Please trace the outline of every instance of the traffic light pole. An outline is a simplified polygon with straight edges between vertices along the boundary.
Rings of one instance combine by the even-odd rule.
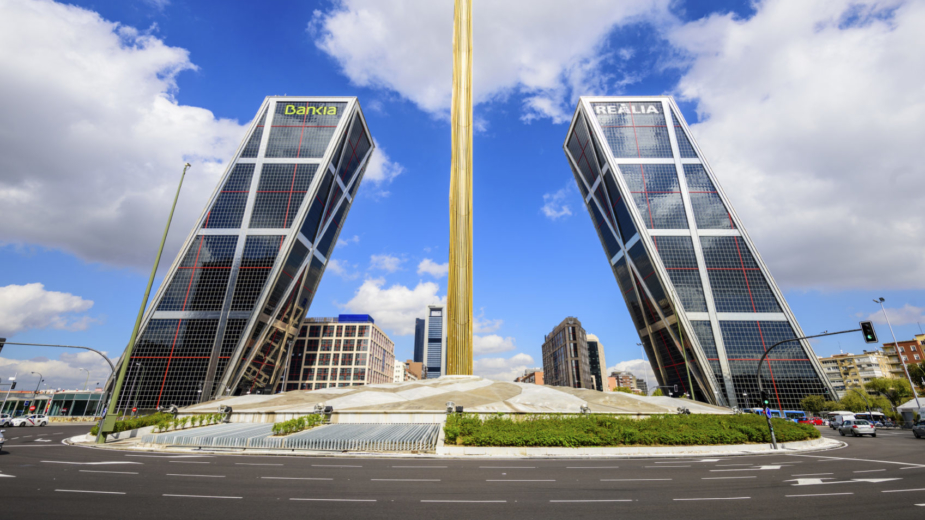
[[[762,382],[761,373],[761,369],[764,362],[768,355],[777,347],[786,343],[819,337],[862,331],[862,329],[853,329],[850,330],[807,336],[780,341],[767,349],[759,360],[756,372],[756,378],[758,382],[759,392],[762,399],[762,404],[765,409],[765,413],[770,431],[773,449],[778,449],[775,435],[769,411],[768,402],[764,399],[765,393]]]

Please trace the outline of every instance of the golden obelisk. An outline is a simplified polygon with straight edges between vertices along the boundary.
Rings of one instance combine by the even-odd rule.
[[[446,375],[471,375],[473,370],[472,328],[473,320],[472,291],[472,85],[471,0],[455,0],[453,44],[452,126],[452,154],[450,196],[450,239],[447,307],[447,348]]]

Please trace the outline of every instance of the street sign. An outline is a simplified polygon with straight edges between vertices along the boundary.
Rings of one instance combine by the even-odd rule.
[[[133,413],[137,412],[137,407],[133,407],[132,411]]]
[[[34,406],[30,406],[29,410],[31,411],[35,411],[36,407],[33,405]]]

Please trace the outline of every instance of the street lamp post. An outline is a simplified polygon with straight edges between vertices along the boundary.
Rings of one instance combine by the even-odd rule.
[[[746,408],[750,408],[750,401],[749,401],[747,392],[743,392],[743,397],[746,402]]]
[[[900,363],[903,367],[906,376],[910,383],[910,388],[913,394],[913,396],[916,402],[916,407],[920,409],[921,407],[915,388],[915,386],[912,380],[905,362],[903,361],[902,356],[899,351],[898,343],[883,304],[886,300],[882,297],[879,298],[872,301],[879,304],[889,327],[894,341],[894,347]]]
[[[31,400],[32,406],[35,406],[35,401],[37,394],[37,393],[42,382],[44,381],[43,376],[41,373],[32,371],[31,374],[37,374],[40,376],[35,389]],[[29,410],[24,410],[24,412],[28,411]]]
[[[131,389],[129,393],[130,398],[126,399],[126,403],[123,411],[122,418],[126,415],[129,405],[133,402],[134,398],[136,385],[138,380],[138,373],[136,372]],[[143,370],[143,366],[138,362],[133,363],[139,367]]]
[[[643,343],[637,341],[637,345],[640,346],[644,361],[647,361],[647,357],[644,348]],[[648,386],[649,388],[648,381],[649,381],[648,377],[649,369],[648,364],[644,370],[644,374],[646,378],[647,384],[647,395],[648,393]],[[654,377],[654,372],[653,374],[653,379]]]
[[[135,416],[137,412],[138,405],[137,400],[137,394],[143,386],[143,384],[146,374],[146,367],[136,362],[136,363],[141,369],[141,376],[137,391],[133,387],[133,395],[132,399],[133,405],[133,409],[132,415]]]
[[[87,376],[85,384],[85,391],[89,390],[88,389],[88,386],[90,374],[90,372],[88,369],[84,368],[78,368],[78,370],[83,370],[87,372]]]

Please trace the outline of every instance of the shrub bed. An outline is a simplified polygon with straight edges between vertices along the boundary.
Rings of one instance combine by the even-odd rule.
[[[151,415],[123,420],[115,423],[113,433],[117,433],[153,425],[157,431],[164,432],[170,429],[184,429],[188,425],[192,427],[219,423],[224,418],[224,414],[219,413],[180,417],[175,417],[169,413],[161,413],[159,412]],[[91,430],[91,435],[96,435],[98,431],[98,426],[94,426]]]
[[[444,430],[446,444],[474,446],[551,447],[660,446],[722,445],[771,442],[765,417],[756,415],[659,415],[640,420],[610,415],[533,415],[514,418],[495,415],[484,420],[473,414],[453,414],[448,417]],[[791,442],[819,438],[821,433],[813,426],[772,418],[777,442]]]
[[[117,433],[153,425],[158,424],[164,421],[168,421],[173,419],[172,414],[162,413],[157,413],[150,415],[122,420],[115,423],[113,433]],[[98,432],[98,426],[94,426],[91,430],[91,434],[96,435]]]
[[[323,416],[319,414],[312,414],[277,423],[274,424],[272,429],[273,435],[282,436],[287,435],[315,427],[321,423],[323,419]]]

